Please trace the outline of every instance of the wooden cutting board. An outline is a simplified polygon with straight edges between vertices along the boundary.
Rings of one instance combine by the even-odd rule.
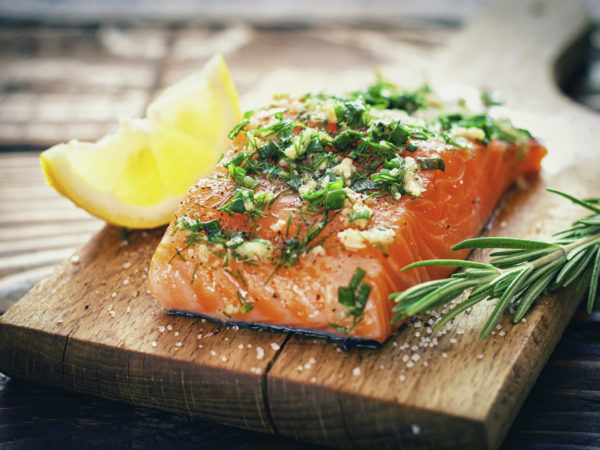
[[[103,397],[198,416],[233,425],[339,447],[497,447],[575,309],[579,295],[567,289],[541,301],[523,323],[511,325],[508,316],[490,338],[480,342],[477,335],[491,305],[481,305],[457,319],[438,334],[430,332],[425,315],[402,329],[379,350],[355,348],[344,352],[339,343],[276,332],[248,330],[165,313],[147,291],[147,266],[164,229],[131,232],[128,244],[118,228],[106,227],[73,257],[63,263],[0,318],[0,370],[8,374]],[[510,192],[498,210],[489,234],[545,239],[585,211],[543,191],[545,185],[567,190],[576,195],[597,195],[600,191],[600,167],[594,139],[600,129],[600,118],[562,98],[555,85],[555,78],[572,68],[576,47],[565,57],[565,50],[580,38],[589,25],[579,3],[555,1],[492,2],[432,62],[414,56],[401,67],[386,67],[398,77],[420,70],[432,83],[451,82],[503,90],[508,107],[518,106],[536,114],[507,110],[544,140],[550,150],[543,175]],[[268,75],[263,83],[270,91],[286,89],[296,80],[326,83],[333,74],[296,74],[293,81],[283,72]],[[260,98],[262,86],[257,86],[255,95]]]

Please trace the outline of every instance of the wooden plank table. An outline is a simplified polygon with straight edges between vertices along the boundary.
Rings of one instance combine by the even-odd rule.
[[[241,25],[218,30],[209,27],[133,29],[116,36],[126,39],[113,47],[98,44],[106,30],[23,29],[17,41],[36,42],[52,55],[37,55],[25,64],[13,55],[3,55],[15,70],[3,82],[7,85],[23,84],[8,94],[0,105],[1,128],[0,137],[6,147],[41,146],[72,137],[94,138],[110,129],[112,118],[122,113],[138,115],[158,87],[167,84],[201,63],[216,49],[229,52],[230,65],[243,94],[259,81],[255,68],[256,58],[277,55],[277,67],[311,63],[291,56],[288,47],[281,44],[281,30],[258,30]],[[2,379],[0,384],[0,438],[13,447],[40,446],[48,439],[64,440],[70,447],[133,444],[145,447],[184,441],[183,447],[247,448],[248,443],[265,447],[304,448],[308,446],[277,436],[265,436],[148,409],[132,407],[18,381]],[[48,272],[49,265],[66,257],[103,224],[74,208],[45,187],[38,167],[36,154],[12,152],[0,156],[0,286],[3,310],[37,278]],[[575,316],[505,441],[506,448],[556,444],[591,446],[600,445],[598,397],[600,386],[600,335],[598,331],[599,311],[588,317],[582,311]],[[365,54],[375,62],[389,58],[398,48],[423,54],[453,33],[451,28],[429,25],[431,33],[416,29],[384,30],[339,28],[335,30],[305,29],[292,31],[297,46],[321,47],[322,56],[327,54],[328,45],[341,55],[338,63],[350,68],[354,59]],[[64,71],[33,70],[51,66],[42,56],[58,64],[66,60],[62,48],[75,35],[84,36],[82,55]],[[83,81],[80,74],[99,68],[83,57],[90,48],[105,51],[107,72],[96,80]],[[155,46],[131,62],[131,54],[114,56],[115,49],[137,51],[140,42],[153,41]],[[118,97],[132,86],[140,95],[125,101],[100,103],[107,94]],[[89,109],[76,106],[82,92],[87,92]],[[158,422],[166,437],[153,433]],[[1,35],[10,42],[16,32]],[[123,44],[128,38],[133,42],[129,47]],[[80,129],[71,127],[76,123],[84,124]],[[63,402],[61,408],[54,407],[57,401]],[[102,80],[113,80],[103,87]],[[201,40],[208,48],[197,46]],[[51,111],[59,111],[58,118]]]

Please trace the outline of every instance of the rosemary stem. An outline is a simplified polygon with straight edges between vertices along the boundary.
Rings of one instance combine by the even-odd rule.
[[[572,250],[583,245],[591,243],[596,242],[596,241],[600,243],[600,234],[596,234],[583,239],[578,240],[572,243],[565,246],[564,246],[567,253],[567,254]]]
[[[600,289],[600,211],[596,205],[600,205],[600,199],[578,199],[560,191],[550,190],[574,202],[591,210],[595,213],[572,223],[571,227],[554,235],[561,236],[556,242],[547,242],[509,238],[478,238],[466,240],[456,245],[452,249],[505,249],[491,254],[490,264],[478,263],[460,264],[455,260],[432,260],[413,263],[404,269],[435,265],[457,266],[467,268],[462,272],[451,275],[449,279],[436,281],[434,285],[426,283],[414,286],[408,290],[391,296],[397,303],[393,310],[398,313],[394,320],[432,308],[436,308],[455,300],[460,302],[447,312],[436,326],[437,329],[465,310],[486,298],[498,300],[481,332],[481,339],[489,334],[509,305],[517,306],[512,322],[519,322],[544,292],[551,292],[575,283],[578,289],[589,281],[587,311],[591,312]],[[462,299],[462,291],[471,288]]]
[[[562,257],[566,259],[568,254],[573,250],[584,245],[590,244],[596,242],[596,241],[600,243],[600,233],[589,237],[577,240],[567,245],[560,245],[556,250],[551,253],[529,263],[535,268],[541,267],[542,266]]]

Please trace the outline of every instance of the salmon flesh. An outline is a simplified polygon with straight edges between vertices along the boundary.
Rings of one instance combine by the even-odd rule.
[[[148,281],[153,295],[166,310],[197,314],[221,321],[283,327],[342,337],[383,342],[401,324],[392,324],[393,302],[388,295],[425,281],[449,276],[454,269],[446,266],[428,267],[402,272],[403,267],[418,260],[444,258],[466,258],[467,251],[452,252],[451,246],[479,234],[504,192],[522,175],[538,172],[546,149],[526,131],[515,127],[507,120],[492,118],[484,106],[477,114],[466,110],[463,102],[443,104],[426,88],[404,93],[383,82],[347,96],[308,95],[298,98],[277,96],[271,105],[249,114],[231,133],[232,144],[210,177],[199,179],[182,201],[152,260]]]

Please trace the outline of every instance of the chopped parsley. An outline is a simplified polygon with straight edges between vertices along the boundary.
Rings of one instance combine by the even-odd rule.
[[[362,317],[365,306],[371,291],[371,286],[363,282],[366,272],[363,268],[357,267],[347,287],[338,287],[338,302],[345,307],[345,312],[353,317],[353,323],[352,328],[356,326]],[[344,332],[349,332],[350,329],[334,323],[329,323],[330,326]]]

